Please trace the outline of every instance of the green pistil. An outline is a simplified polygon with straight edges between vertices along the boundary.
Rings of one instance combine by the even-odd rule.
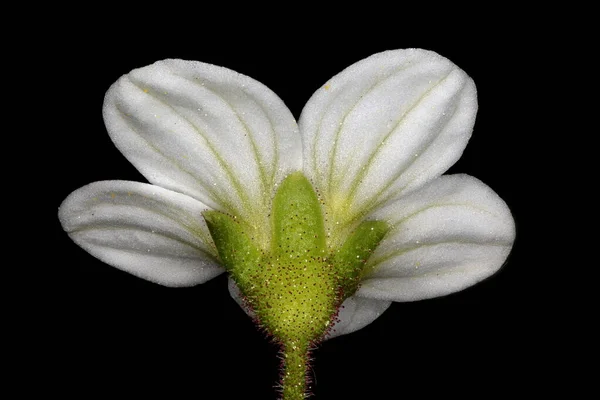
[[[205,212],[204,216],[223,265],[231,275],[256,315],[260,325],[276,338],[281,345],[284,359],[284,371],[282,376],[283,396],[285,400],[304,399],[306,391],[306,375],[309,347],[322,339],[343,300],[356,292],[367,260],[388,230],[387,223],[380,221],[364,221],[344,240],[330,241],[344,244],[338,248],[329,248],[326,240],[321,205],[310,182],[300,173],[293,173],[282,182],[273,200],[271,215],[271,244],[269,250],[263,250],[252,236],[252,231],[246,223],[226,214],[213,211]]]

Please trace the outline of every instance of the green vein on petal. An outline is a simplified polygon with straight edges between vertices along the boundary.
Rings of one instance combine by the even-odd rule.
[[[159,148],[154,145],[143,135],[138,132],[138,128],[130,121],[130,116],[117,105],[115,108],[120,114],[124,123],[128,126],[128,128],[144,141],[147,146],[167,160],[175,167],[182,172],[190,176],[198,184],[214,199],[224,206],[231,212],[236,213],[241,212],[229,200],[221,196],[209,186],[205,184],[196,178],[193,173],[184,168],[172,158],[165,155]]]
[[[203,134],[202,130],[170,104],[158,97],[158,93],[153,93],[149,90],[143,88],[130,77],[130,82],[141,91],[167,107],[191,126],[204,141],[207,147],[213,155],[221,168],[225,173],[229,179],[232,186],[242,201],[247,210],[251,203],[246,192],[235,175],[227,165],[227,164],[215,147],[205,134]]]
[[[433,242],[419,243],[413,246],[407,247],[399,247],[392,251],[383,255],[370,259],[367,268],[367,272],[376,269],[378,265],[380,265],[394,258],[413,251],[429,247],[444,245],[463,245],[478,246],[501,247],[508,247],[512,244],[508,242],[497,243],[491,242],[479,242],[464,240],[447,240],[445,241]]]
[[[412,113],[427,97],[449,77],[452,72],[452,69],[450,72],[427,89],[423,93],[406,111],[402,116],[385,136],[372,152],[364,166],[354,178],[350,186],[350,189],[347,194],[349,203],[351,203],[355,200],[356,191],[363,182],[364,178],[372,166],[374,161],[385,144],[387,140],[406,119],[406,117]],[[362,214],[368,211],[367,205],[363,205],[362,210],[359,212]],[[386,190],[389,184],[384,186],[381,190]],[[400,176],[404,170],[396,175]],[[395,178],[390,181],[395,181]]]
[[[272,166],[271,167],[271,177],[268,179],[266,170],[260,157],[254,135],[236,108],[220,94],[211,89],[206,84],[202,85],[197,79],[191,79],[183,75],[173,74],[184,79],[211,92],[222,100],[231,110],[246,133],[251,146],[256,164],[260,174],[263,187],[263,192],[267,192],[267,190],[273,183],[276,167],[278,160],[277,141],[274,129],[271,120],[260,105],[259,106],[269,121],[271,128],[271,135],[275,158]],[[258,104],[255,100],[250,98],[254,103]]]

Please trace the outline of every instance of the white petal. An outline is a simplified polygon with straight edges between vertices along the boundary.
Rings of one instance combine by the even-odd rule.
[[[304,171],[314,182],[337,221],[341,223],[363,216],[380,204],[403,193],[414,190],[441,174],[459,158],[472,132],[477,108],[475,84],[464,72],[448,60],[433,52],[416,49],[383,52],[376,54],[349,67],[334,77],[315,93],[304,108],[300,120],[300,129],[303,139]]]
[[[451,175],[438,178],[423,188],[386,206],[372,215],[375,219],[388,221],[392,228],[369,259],[367,267],[373,269],[360,285],[357,295],[368,298],[398,301],[409,301],[435,297],[459,291],[480,281],[496,272],[504,263],[511,249],[515,236],[515,225],[510,211],[501,198],[482,182],[468,175]]]
[[[365,327],[376,319],[391,305],[391,301],[366,298],[355,296],[351,296],[344,301],[340,309],[335,323],[332,328],[325,337],[326,340],[356,331]]]
[[[355,296],[351,296],[344,301],[337,316],[335,323],[325,336],[325,340],[353,332],[363,328],[372,322],[377,318],[391,305],[391,301],[365,298]],[[250,317],[254,319],[255,315],[251,309],[244,303],[242,294],[233,280],[229,277],[228,284],[228,288],[231,296],[236,302],[246,313]]]
[[[301,168],[301,145],[296,122],[288,109],[274,93],[257,81],[228,69],[195,61],[163,60],[149,66],[134,70],[120,78],[107,92],[104,107],[105,122],[111,138],[121,151],[151,183],[189,195],[213,208],[252,220],[258,214],[265,219],[275,184],[290,171]]]
[[[104,181],[90,184],[79,189],[69,195],[59,208],[59,218],[63,227],[73,241],[94,256],[106,263],[145,279],[168,286],[189,286],[205,282],[224,271],[216,261],[216,252],[203,218],[201,212],[207,209],[205,205],[187,196],[155,186],[136,182],[116,181]]]

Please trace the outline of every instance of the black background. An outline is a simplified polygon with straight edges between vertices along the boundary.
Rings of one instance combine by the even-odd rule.
[[[417,47],[433,50],[453,61],[474,79],[478,89],[479,111],[472,139],[460,160],[447,173],[466,173],[481,179],[498,193],[510,207],[517,223],[517,239],[509,260],[499,273],[472,288],[441,298],[411,303],[394,303],[379,319],[360,331],[323,343],[313,354],[312,374],[316,399],[404,398],[415,392],[427,398],[537,391],[531,372],[544,358],[536,330],[542,306],[535,278],[543,266],[530,262],[528,208],[524,187],[535,166],[525,168],[523,138],[533,133],[528,120],[535,117],[528,108],[529,67],[536,61],[537,37],[511,34],[510,30],[444,27],[434,33],[364,25],[364,21],[326,29],[335,15],[318,15],[315,20],[288,24],[284,12],[277,25],[250,20],[243,24],[217,18],[217,28],[201,24],[184,32],[175,24],[163,27],[159,16],[122,19],[117,13],[98,27],[80,21],[68,26],[52,44],[55,55],[52,88],[57,104],[47,104],[55,113],[56,129],[53,168],[58,181],[52,183],[52,213],[70,192],[88,183],[104,179],[146,181],[115,148],[106,133],[101,114],[104,92],[121,74],[164,58],[179,58],[203,61],[233,69],[264,83],[281,97],[297,118],[310,95],[340,70],[374,53],[390,49]],[[70,241],[56,218],[54,223],[51,273],[44,283],[49,294],[40,300],[40,356],[36,361],[43,372],[45,392],[78,396],[161,395],[166,398],[276,399],[274,385],[278,379],[277,347],[269,342],[228,295],[225,275],[193,288],[172,289],[146,282],[99,262]]]

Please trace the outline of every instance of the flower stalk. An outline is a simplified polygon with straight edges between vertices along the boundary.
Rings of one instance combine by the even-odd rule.
[[[309,357],[309,348],[308,343],[304,343],[296,341],[292,341],[282,347],[283,359],[283,368],[281,380],[282,390],[282,400],[301,400],[308,397],[308,381],[307,373],[310,360]]]

